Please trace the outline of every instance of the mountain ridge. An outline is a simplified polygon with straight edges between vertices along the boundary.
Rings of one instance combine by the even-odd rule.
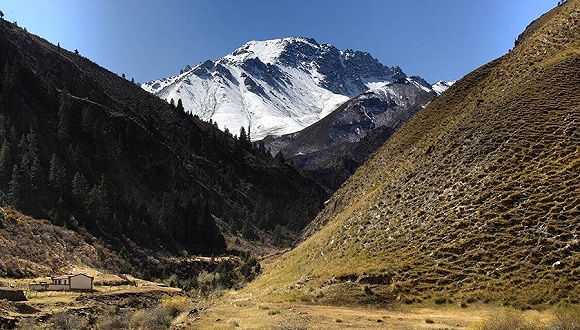
[[[236,132],[241,126],[251,128],[252,140],[259,140],[268,135],[279,135],[298,131],[317,121],[351,98],[369,90],[407,77],[399,67],[389,67],[382,64],[367,52],[347,50],[343,51],[329,44],[318,44],[313,38],[290,37],[263,41],[250,41],[227,55],[215,61],[206,61],[177,76],[152,81],[140,85],[146,90],[168,101],[181,99],[185,108],[203,119],[216,121],[223,128]]]
[[[334,191],[361,165],[406,121],[426,106],[437,96],[437,92],[433,90],[429,84],[419,77],[409,77],[372,89],[349,100],[328,115],[312,125],[298,132],[277,137],[269,136],[260,142],[274,154],[282,153],[284,157],[329,190]],[[446,87],[442,83],[440,91],[444,91]]]
[[[142,248],[154,249],[166,253],[220,254],[228,251],[221,230],[238,235],[244,224],[260,230],[265,234],[279,225],[294,233],[304,227],[327,197],[326,193],[311,180],[304,177],[293,168],[276,160],[264,151],[253,147],[249,141],[237,139],[220,131],[216,126],[185,113],[181,107],[169,104],[145,91],[135,84],[99,66],[75,52],[65,50],[6,21],[0,20],[0,142],[0,201],[34,217],[49,219],[54,224],[77,230],[85,230],[117,251],[126,251],[123,255],[135,268],[161,274],[164,266],[150,264]],[[229,224],[231,228],[219,228],[216,219]],[[280,190],[277,184],[283,184],[287,189]]]

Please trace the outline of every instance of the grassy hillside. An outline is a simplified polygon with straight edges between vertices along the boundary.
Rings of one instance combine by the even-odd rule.
[[[39,220],[28,217],[9,208],[1,208],[0,213],[0,252],[2,256],[0,260],[0,277],[15,278],[32,277],[57,273],[67,273],[73,268],[81,265],[116,271],[127,267],[127,263],[116,253],[110,250],[94,239],[91,245],[84,240],[90,241],[92,237],[86,237],[87,232],[80,234],[71,230],[53,225],[47,220]]]
[[[274,263],[252,287],[255,292],[266,292],[273,299],[295,299],[343,304],[354,303],[386,303],[397,300],[408,302],[430,299],[442,302],[457,299],[468,301],[499,300],[508,305],[524,306],[562,301],[578,302],[580,263],[580,92],[580,0],[571,0],[537,20],[520,38],[517,47],[504,56],[470,73],[408,122],[335,194],[325,208],[303,234],[304,242]]]

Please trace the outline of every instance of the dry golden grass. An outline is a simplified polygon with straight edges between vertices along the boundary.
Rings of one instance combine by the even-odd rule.
[[[343,329],[347,328],[360,329],[481,329],[489,329],[490,324],[533,324],[544,330],[541,326],[556,325],[554,321],[561,312],[557,310],[537,311],[519,311],[495,305],[477,304],[462,307],[457,304],[447,305],[422,304],[410,306],[397,304],[382,308],[354,306],[348,307],[329,306],[296,302],[275,303],[262,301],[246,292],[230,293],[219,302],[215,302],[208,308],[182,319],[182,324],[185,329]],[[574,313],[578,309],[565,309],[569,313]],[[496,328],[513,330],[518,328]],[[561,329],[576,329],[567,327]]]
[[[545,306],[561,301],[579,303],[580,288],[577,284],[580,272],[580,92],[580,0],[570,0],[534,25],[521,43],[508,54],[470,73],[401,128],[332,198],[314,222],[305,230],[304,242],[265,269],[264,274],[247,289],[254,294],[267,296],[270,301],[313,301],[325,304],[349,305],[358,303],[379,305],[394,302],[431,301],[438,296],[457,301],[494,301],[514,307]]]
[[[124,263],[117,253],[111,251],[94,240],[91,245],[85,241],[88,236],[92,238],[85,230],[79,229],[85,236],[66,228],[53,225],[48,221],[31,218],[8,207],[2,207],[0,211],[0,220],[2,224],[0,232],[0,276],[15,278],[27,278],[55,273],[73,272],[73,268],[82,265],[95,268],[118,268]]]

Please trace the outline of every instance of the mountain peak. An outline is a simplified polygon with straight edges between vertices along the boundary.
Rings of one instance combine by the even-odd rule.
[[[288,37],[284,38],[260,41],[253,40],[248,42],[223,58],[225,60],[231,63],[242,62],[251,59],[257,58],[262,62],[268,64],[274,64],[279,58],[288,48],[299,47],[309,47],[313,49],[319,48],[320,46],[314,39],[303,37]]]
[[[374,58],[368,52],[349,50],[340,50],[330,44],[319,44],[315,39],[304,37],[288,37],[262,41],[250,41],[219,60],[204,62],[178,76],[151,81],[142,85],[144,89],[168,101],[181,99],[186,110],[194,113],[203,119],[217,121],[220,128],[236,132],[242,127],[251,127],[253,141],[269,135],[280,135],[296,132],[318,121],[349,99],[370,90],[407,77],[398,66],[389,67]]]

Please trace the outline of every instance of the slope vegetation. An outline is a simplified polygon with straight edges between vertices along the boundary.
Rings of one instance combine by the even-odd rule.
[[[76,266],[87,266],[116,271],[127,266],[121,259],[119,255],[106,248],[95,240],[89,245],[83,236],[77,232],[50,224],[47,220],[37,220],[21,214],[9,208],[1,208],[0,221],[0,252],[2,256],[0,263],[0,277],[16,278],[33,277],[59,272],[67,272]]]
[[[332,303],[386,303],[397,299],[407,301],[435,298],[498,300],[508,304],[523,306],[577,299],[580,293],[577,281],[580,275],[580,95],[580,1],[572,0],[554,9],[523,34],[515,48],[504,56],[470,73],[408,122],[363,166],[339,189],[316,219],[303,233],[303,242],[272,265],[252,287],[273,296],[288,297]]]
[[[236,139],[220,131],[216,127],[184,112],[182,107],[171,105],[148,93],[135,84],[97,65],[84,57],[51,44],[6,21],[0,20],[0,181],[0,200],[27,214],[79,231],[85,230],[108,243],[117,251],[124,251],[127,258],[136,258],[140,246],[160,251],[205,254],[226,252],[226,244],[214,219],[218,218],[238,229],[247,221],[249,227],[270,230],[279,225],[298,232],[312,219],[327,197],[325,192],[312,181],[303,177],[292,167],[277,161],[263,150],[255,149],[247,139]],[[135,267],[143,267],[144,254],[132,262]]]

